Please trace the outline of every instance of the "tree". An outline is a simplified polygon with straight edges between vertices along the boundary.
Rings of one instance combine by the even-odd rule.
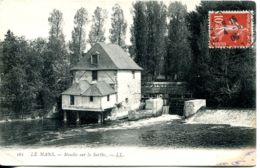
[[[133,24],[131,30],[132,35],[131,40],[133,46],[131,48],[134,54],[135,61],[144,69],[142,76],[144,80],[156,80],[158,76],[162,75],[164,72],[164,60],[166,53],[165,48],[166,50],[166,43],[165,39],[166,35],[166,16],[167,12],[166,7],[162,2],[158,3],[157,1],[151,1],[147,2],[137,1],[133,6]]]
[[[208,44],[208,11],[231,10],[251,10],[255,11],[255,3],[251,2],[244,2],[227,2],[223,3],[215,2],[201,2],[200,6],[197,7],[195,11],[188,14],[187,19],[188,27],[191,33],[189,40],[192,51],[192,70],[190,71],[189,80],[190,85],[195,97],[202,98],[206,98],[208,106],[223,107],[255,107],[255,48],[241,49],[209,49]]]
[[[44,87],[45,87],[46,78],[43,78],[43,73],[45,73],[46,69],[43,69],[47,66],[44,66],[46,62],[47,57],[48,43],[45,39],[39,38],[36,39],[30,42],[30,49],[31,57],[35,57],[35,61],[31,62],[34,64],[29,68],[32,69],[34,73],[30,74],[28,72],[28,78],[31,79],[29,78],[35,79],[36,82],[37,80],[37,84],[35,84],[35,87],[37,87],[37,94],[35,98],[36,103],[34,103],[38,106],[34,108],[43,109],[44,107],[44,102],[42,94],[43,88]],[[39,115],[43,115],[45,114],[41,114]]]
[[[191,57],[191,53],[188,41],[189,33],[186,23],[187,7],[180,2],[174,2],[169,5],[168,10],[168,16],[170,21],[168,27],[168,40],[167,45],[168,43],[167,50],[166,67],[167,75],[172,78],[170,79],[180,80],[184,80],[188,73],[190,68]]]
[[[6,35],[5,34],[5,39],[3,43],[3,74],[3,78],[2,82],[1,93],[3,94],[6,104],[5,104],[10,110],[12,112],[16,115],[17,115],[21,112],[22,98],[22,89],[24,81],[23,77],[26,73],[21,69],[22,59],[19,54],[21,53],[20,51],[24,49],[20,47],[18,39],[9,29]]]
[[[91,29],[89,33],[89,39],[88,41],[91,45],[92,47],[95,43],[100,42],[104,42],[105,40],[104,32],[105,34],[104,24],[107,17],[107,11],[99,7],[97,7],[94,12],[94,15],[92,17],[92,24]]]
[[[72,40],[69,45],[69,48],[71,52],[70,57],[70,64],[73,66],[81,59],[82,55],[82,54],[86,48],[86,36],[85,27],[88,21],[88,14],[85,8],[84,9],[83,7],[78,10],[77,11],[74,17],[74,29],[72,32]]]
[[[157,1],[148,1],[150,2],[146,2],[147,9],[146,10],[147,30],[147,57],[148,61],[147,64],[148,72],[152,77],[154,81],[159,75],[163,73],[163,68],[162,70],[160,64],[163,64],[163,61],[166,54],[165,49],[166,24],[166,16],[167,12],[166,7],[162,2],[158,3]]]
[[[137,1],[137,2],[133,4],[133,24],[131,28],[131,40],[133,48],[133,53],[132,57],[134,57],[135,61],[145,70],[142,72],[142,76],[146,76],[147,72],[147,58],[146,60],[147,52],[147,28],[145,10],[146,9],[145,5],[143,1]]]
[[[1,81],[3,70],[3,60],[2,62],[3,54],[3,43],[4,42],[0,41],[0,84],[1,86]]]
[[[63,16],[62,12],[56,9],[54,9],[50,15],[50,17],[48,19],[49,24],[51,27],[49,33],[49,39],[58,39],[62,41],[64,40],[64,35],[62,31],[63,21]]]
[[[60,97],[61,92],[68,86],[69,82],[69,67],[68,54],[66,48],[63,31],[62,32],[63,17],[62,13],[58,10],[54,9],[50,15],[48,19],[50,27],[49,35],[49,39],[47,45],[47,49],[43,63],[44,67],[42,74],[43,79],[45,80],[44,85],[42,89],[41,95],[43,96],[42,100],[44,101],[44,109],[49,110],[53,108],[57,101]]]
[[[123,11],[119,5],[120,4],[115,4],[113,8],[112,7],[113,13],[111,17],[111,26],[112,26],[110,30],[110,39],[111,43],[113,43],[117,44],[122,47],[126,46],[125,45],[125,39],[127,24],[124,18],[124,14]]]
[[[37,103],[36,98],[39,92],[39,88],[41,88],[41,82],[40,73],[42,69],[41,67],[42,63],[41,58],[34,52],[32,52],[32,48],[28,42],[23,38],[18,37],[14,36],[12,32],[8,31],[6,35],[5,41],[3,43],[3,70],[4,68],[3,75],[3,85],[1,86],[1,90],[3,94],[5,104],[12,113],[17,117],[23,117],[24,113],[29,114],[35,107]]]

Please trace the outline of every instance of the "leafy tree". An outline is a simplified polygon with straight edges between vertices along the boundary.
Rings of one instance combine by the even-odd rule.
[[[74,17],[74,29],[72,32],[72,40],[69,45],[70,51],[71,51],[70,58],[70,62],[72,66],[76,64],[81,59],[82,55],[82,54],[86,48],[86,36],[85,27],[88,21],[88,14],[85,8],[84,9],[83,7],[78,10],[77,11]]]
[[[88,41],[91,45],[92,47],[95,43],[100,42],[104,42],[105,40],[104,32],[105,34],[104,24],[107,17],[107,11],[99,7],[97,7],[94,12],[94,15],[92,17],[92,24],[91,29],[89,33],[89,39]]]
[[[3,60],[2,62],[3,54],[3,43],[4,42],[0,41],[0,86],[1,84],[1,79],[3,71]]]
[[[34,56],[36,60],[31,63],[33,63],[32,67],[29,68],[32,69],[34,73],[33,72],[30,76],[28,73],[28,78],[30,78],[35,79],[36,83],[35,82],[35,87],[37,87],[38,91],[35,99],[36,103],[36,107],[35,108],[39,109],[43,109],[44,108],[43,103],[44,105],[44,101],[42,96],[42,92],[43,88],[45,85],[45,78],[43,78],[43,72],[44,74],[46,70],[44,64],[47,61],[44,59],[47,59],[47,49],[48,51],[47,44],[48,44],[46,40],[41,38],[38,38],[30,42],[30,54],[32,58]]]
[[[51,27],[49,33],[50,37],[49,35],[49,39],[51,42],[51,39],[56,39],[62,41],[64,41],[64,35],[62,31],[63,21],[63,16],[62,12],[56,9],[54,9],[50,15],[50,17],[48,19],[49,24]]]
[[[158,3],[157,1],[148,1],[150,2],[146,2],[147,10],[146,8],[147,29],[147,56],[148,62],[147,69],[148,67],[148,72],[152,77],[154,81],[161,73],[163,73],[163,69],[160,69],[162,62],[166,54],[165,49],[165,45],[166,25],[166,16],[167,12],[166,7],[162,2]]]
[[[49,18],[48,19],[50,27],[48,44],[47,45],[47,49],[43,63],[44,67],[42,74],[43,79],[45,80],[43,88],[41,94],[43,96],[42,100],[44,101],[44,109],[48,110],[52,109],[56,103],[58,97],[60,99],[60,93],[65,89],[66,89],[69,83],[69,71],[68,54],[66,48],[63,31],[62,32],[63,17],[62,13],[58,10],[54,9]]]
[[[197,7],[195,11],[188,14],[187,19],[188,27],[191,33],[189,40],[192,51],[192,69],[189,78],[189,82],[196,97],[201,98],[206,98],[208,106],[235,107],[255,107],[255,48],[241,49],[208,49],[208,28],[207,24],[208,20],[208,11],[213,10],[213,11],[224,10],[251,10],[255,11],[255,2],[245,2],[241,1],[239,2],[201,2],[200,6]]]
[[[134,57],[135,61],[145,70],[142,72],[142,76],[146,76],[147,72],[147,57],[146,59],[147,53],[147,26],[146,21],[147,23],[146,16],[146,12],[145,14],[146,7],[144,2],[142,1],[137,1],[137,2],[133,4],[133,24],[131,28],[131,38],[133,54],[132,57]]]
[[[151,1],[147,2],[137,1],[133,6],[133,24],[131,30],[132,35],[131,39],[133,46],[131,49],[134,51],[134,57],[136,61],[144,70],[142,74],[144,80],[155,80],[159,76],[165,72],[163,66],[164,60],[166,53],[165,48],[166,50],[166,43],[165,39],[166,35],[166,16],[167,12],[166,7],[162,2],[158,3],[157,1]]]
[[[9,29],[6,35],[5,34],[5,39],[3,43],[3,74],[3,79],[2,84],[1,91],[5,99],[6,104],[11,110],[13,112],[18,115],[21,111],[22,100],[22,89],[24,81],[23,78],[21,79],[25,74],[25,73],[21,68],[22,59],[19,54],[20,54],[21,49],[22,51],[24,49],[19,46],[19,42],[18,40],[10,30]]]
[[[5,39],[3,43],[3,56],[2,60],[4,65],[3,68],[3,72],[4,74],[8,73],[9,70],[13,68],[12,67],[17,65],[18,63],[17,52],[18,52],[17,39],[14,35],[10,30],[8,30],[6,36],[5,34]]]
[[[113,43],[117,44],[122,47],[126,46],[125,45],[125,39],[127,24],[124,18],[124,14],[123,11],[119,5],[120,4],[115,4],[113,8],[112,7],[113,13],[111,19],[111,26],[112,26],[110,30],[110,41]]]
[[[34,113],[36,108],[44,108],[46,112],[53,108],[56,103],[60,102],[60,93],[67,88],[70,82],[69,67],[65,42],[63,33],[62,32],[62,13],[57,10],[53,10],[48,20],[51,26],[48,42],[42,39],[37,39],[33,41],[28,41],[21,37],[17,37],[10,31],[7,32],[5,39],[1,44],[2,48],[1,56],[3,63],[1,81],[1,92],[4,99],[5,106],[10,110],[7,111],[18,117],[23,117],[25,113],[27,116]]]
[[[185,16],[186,18],[187,12],[187,7],[180,2],[174,2],[169,5],[168,10],[168,16],[170,20],[168,27],[167,57],[166,58],[166,67],[167,74],[171,79],[180,80],[184,80],[187,75],[189,71],[191,59],[191,53],[188,41],[189,33],[187,26]]]
[[[25,88],[24,86],[26,97],[25,95],[24,99],[28,99],[27,104],[28,109],[32,110],[36,108],[37,108],[38,105],[37,98],[43,85],[44,79],[41,78],[41,73],[43,69],[43,58],[40,52],[43,52],[38,50],[37,49],[38,40],[34,40],[36,41],[28,42],[27,53],[24,59],[23,68],[25,72],[25,78],[27,82],[27,86]]]
[[[5,41],[3,43],[3,83],[1,87],[1,90],[4,96],[5,104],[16,117],[22,117],[26,114],[30,113],[33,108],[35,108],[37,94],[38,96],[41,81],[40,77],[41,65],[42,65],[41,58],[33,53],[29,43],[25,39],[14,36],[12,32],[8,31],[5,37]]]

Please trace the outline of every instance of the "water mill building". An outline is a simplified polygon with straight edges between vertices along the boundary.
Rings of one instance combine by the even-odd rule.
[[[142,68],[136,64],[124,50],[119,46],[114,44],[96,43],[85,55],[76,66],[72,67],[71,71],[73,74],[73,79],[72,86],[62,93],[62,108],[64,112],[64,119],[66,122],[68,113],[76,113],[77,123],[80,119],[80,118],[88,113],[97,116],[99,122],[103,122],[104,118],[104,113],[109,111],[119,105],[124,105],[133,108],[138,108],[140,104],[141,94],[141,72]]]

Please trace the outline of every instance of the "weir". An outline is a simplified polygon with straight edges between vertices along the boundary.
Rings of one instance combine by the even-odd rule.
[[[192,116],[190,118],[186,119],[186,123],[189,124],[226,124],[234,126],[252,127],[256,128],[256,110],[254,109],[202,109]]]

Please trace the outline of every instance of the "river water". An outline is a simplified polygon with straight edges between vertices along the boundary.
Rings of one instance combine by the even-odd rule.
[[[25,147],[36,147],[49,146],[56,147],[82,145],[89,147],[112,146],[156,147],[190,148],[232,148],[255,147],[256,141],[256,129],[251,127],[232,126],[224,124],[192,124],[182,123],[180,118],[175,115],[165,115],[155,118],[144,119],[137,121],[131,121],[123,120],[119,121],[107,122],[102,125],[94,124],[86,125],[66,124],[61,121],[46,119],[40,120],[22,121],[6,122],[0,123],[0,147],[12,147],[16,146]]]

